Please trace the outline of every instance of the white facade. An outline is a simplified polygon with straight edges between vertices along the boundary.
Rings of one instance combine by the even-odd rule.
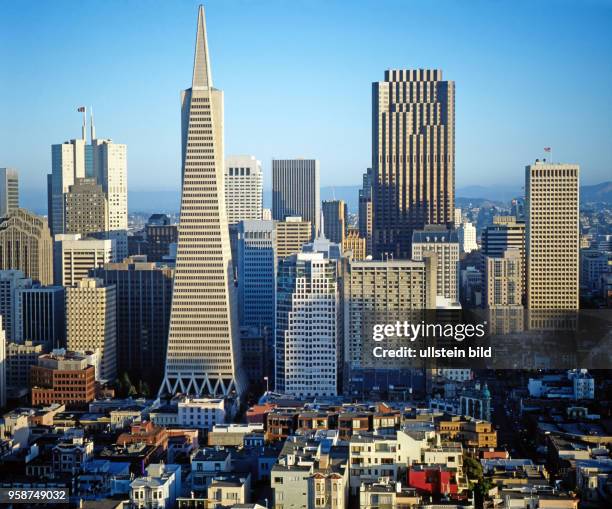
[[[200,5],[198,18],[192,86],[182,94],[182,192],[176,263],[164,381],[159,394],[183,393],[198,397],[239,395],[243,390],[240,354],[238,313],[233,278],[233,267],[223,185],[223,92],[213,88],[206,32],[204,10]]]
[[[118,261],[116,254],[116,245],[114,240],[82,239],[80,234],[61,234],[55,236],[54,256],[55,260],[55,283],[64,286],[72,286],[88,275],[90,269],[102,267],[104,264]]]
[[[12,168],[0,168],[0,217],[4,217],[19,207],[19,182],[17,170]]]
[[[169,509],[176,506],[176,500],[181,494],[181,469],[180,465],[159,463],[161,464],[150,464],[146,470],[146,476],[138,478],[130,483],[130,498],[131,506],[136,508],[159,509]]]
[[[263,174],[261,164],[254,156],[244,155],[235,155],[226,157],[225,164],[225,178],[224,182],[228,224],[233,224],[243,220],[262,218],[263,191]]]
[[[178,403],[178,425],[186,427],[211,429],[216,425],[225,422],[226,413],[223,399],[195,398],[188,398]]]
[[[297,397],[332,396],[337,395],[338,359],[338,312],[339,302],[335,262],[325,258],[322,252],[296,254],[283,263],[283,268],[279,269],[279,276],[284,282],[279,286],[277,303],[276,372],[276,390]]]
[[[2,317],[2,324],[8,343],[16,340],[19,327],[17,321],[19,317],[19,312],[18,297],[20,289],[32,287],[32,280],[24,277],[24,273],[20,270],[0,270],[0,314]]]
[[[108,220],[109,230],[128,230],[127,212],[127,146],[123,144],[118,144],[109,139],[94,139],[92,143],[93,149],[93,169],[95,178],[106,194],[108,203]]]
[[[474,225],[470,222],[465,222],[461,224],[458,230],[458,235],[460,246],[461,252],[465,253],[469,253],[473,251],[478,249],[478,246],[476,238],[476,229]]]

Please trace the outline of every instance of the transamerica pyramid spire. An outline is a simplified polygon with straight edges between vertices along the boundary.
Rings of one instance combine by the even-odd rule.
[[[212,87],[205,23],[204,8],[199,7],[192,87],[182,93],[182,191],[177,253],[165,373],[159,395],[182,393],[198,396],[226,396],[239,395],[243,389],[240,376],[239,330],[234,292],[232,263],[223,184],[223,92]]]

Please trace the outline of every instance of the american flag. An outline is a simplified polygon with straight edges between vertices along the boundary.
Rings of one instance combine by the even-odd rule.
[[[86,110],[86,108],[82,106],[81,106],[79,107],[78,107],[77,111],[79,112],[83,112],[83,114]]]

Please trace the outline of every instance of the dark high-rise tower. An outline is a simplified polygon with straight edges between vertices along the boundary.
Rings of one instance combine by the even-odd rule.
[[[416,70],[386,70],[384,81],[372,83],[372,164],[374,176],[373,191],[373,247],[375,259],[388,254],[398,258],[409,258],[413,230],[421,229],[428,224],[440,224],[450,226],[453,220],[455,151],[454,138],[454,81],[442,81],[441,70],[420,69]]]

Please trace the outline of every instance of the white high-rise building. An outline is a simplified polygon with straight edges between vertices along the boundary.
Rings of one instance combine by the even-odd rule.
[[[18,328],[19,304],[18,302],[19,290],[32,287],[32,280],[25,277],[21,270],[0,270],[0,315],[3,319],[2,323],[6,334],[7,342],[15,341],[18,336],[17,332]]]
[[[263,193],[263,176],[261,164],[254,156],[244,155],[235,155],[226,157],[225,164],[225,199],[227,210],[228,224],[234,224],[242,220],[262,219]]]
[[[557,164],[538,161],[526,167],[526,220],[527,304],[528,309],[557,310],[573,310],[579,308],[579,166],[574,164]]]
[[[323,252],[299,253],[279,262],[276,314],[276,361],[275,390],[298,397],[333,396],[337,394],[338,378],[338,365],[340,354],[338,330],[339,301],[337,279],[337,261],[327,258]]]
[[[0,168],[0,217],[4,217],[18,208],[19,208],[19,182],[17,170],[12,168]]]
[[[54,276],[55,284],[65,286],[75,285],[79,281],[88,276],[90,270],[101,267],[105,264],[118,261],[115,240],[92,239],[88,238],[83,239],[80,234],[63,234],[55,236],[54,251]]]
[[[463,221],[462,218],[462,212],[461,208],[455,208],[454,211],[454,228],[457,229],[460,227]]]
[[[174,394],[179,392],[197,396],[228,396],[242,393],[243,387],[241,375],[238,313],[234,291],[232,259],[223,186],[224,167],[223,160],[223,91],[213,88],[206,32],[204,9],[200,6],[198,18],[192,86],[182,94],[182,193],[176,262],[165,375],[159,394]]]
[[[463,222],[457,230],[461,253],[469,253],[478,249],[476,230],[475,226],[470,222]]]

